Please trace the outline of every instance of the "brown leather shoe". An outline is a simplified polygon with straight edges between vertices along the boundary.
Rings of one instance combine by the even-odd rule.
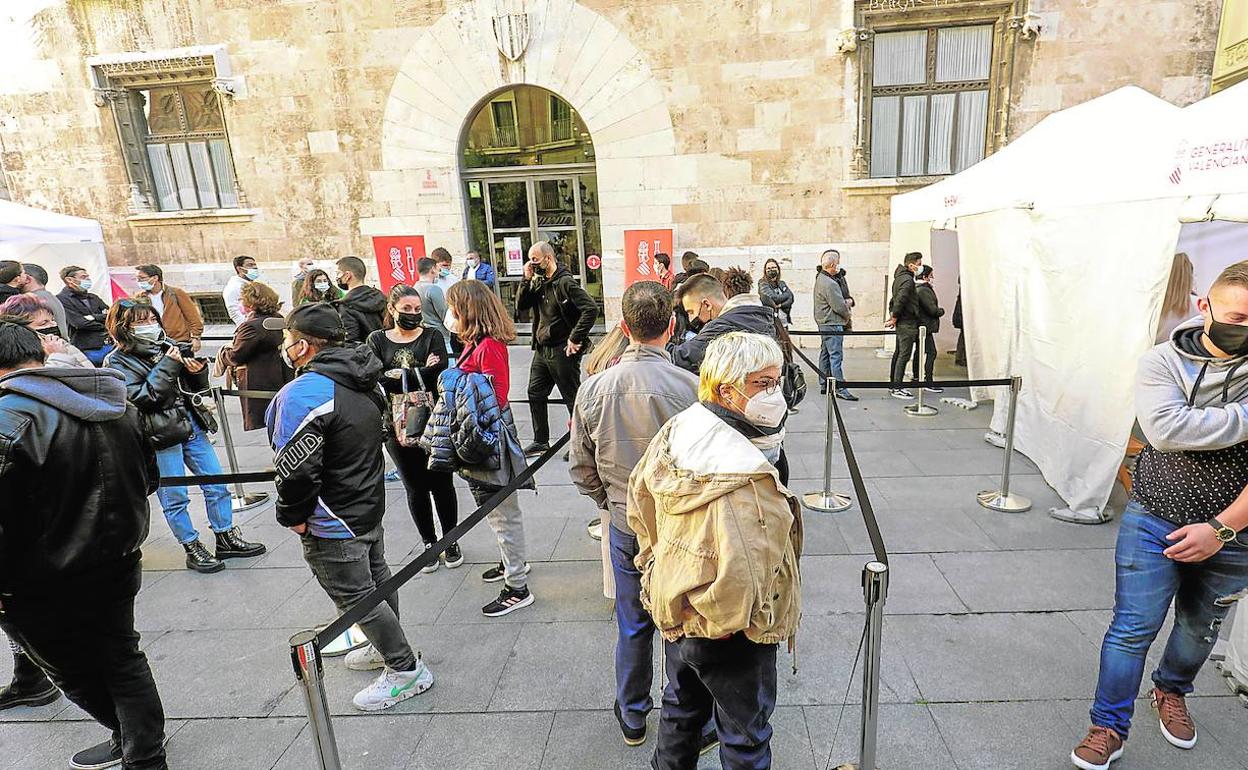
[[[1152,691],[1152,708],[1158,713],[1160,726],[1164,737],[1172,745],[1182,749],[1192,749],[1197,741],[1197,731],[1186,705],[1184,695],[1165,692],[1155,687]]]
[[[1071,760],[1075,767],[1085,770],[1108,770],[1111,764],[1122,756],[1124,743],[1115,731],[1109,728],[1094,725],[1080,744],[1072,751]]]

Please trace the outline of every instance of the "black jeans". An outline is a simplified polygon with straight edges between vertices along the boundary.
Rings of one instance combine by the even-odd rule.
[[[120,745],[125,770],[163,770],[167,768],[164,746],[164,711],[148,662],[139,645],[140,636],[134,626],[134,598],[142,581],[140,567],[135,563],[101,589],[99,580],[42,597],[4,597],[0,625],[50,677],[66,696],[112,733],[113,744]]]
[[[396,439],[390,438],[386,444],[387,450],[394,462],[405,488],[410,513],[424,542],[428,544],[438,541],[438,535],[434,523],[434,511],[435,507],[443,536],[458,524],[458,508],[453,473],[428,470],[429,456],[419,446],[401,447]]]
[[[914,321],[899,321],[896,326],[896,347],[892,358],[891,373],[891,379],[894,389],[899,389],[904,386],[906,371],[918,338],[918,323]]]
[[[657,748],[651,764],[653,770],[692,770],[697,767],[701,735],[708,719],[714,716],[720,742],[720,757],[723,770],[766,770],[771,767],[770,741],[773,732],[769,722],[775,707],[777,686],[776,645],[755,644],[739,633],[723,640],[685,638],[675,642],[665,642],[667,683],[663,696]]]
[[[547,400],[555,387],[559,389],[560,396],[566,401],[569,414],[571,414],[581,379],[581,355],[567,357],[564,347],[540,346],[535,349],[531,365],[527,395],[529,399],[535,442],[550,444],[550,431],[548,419]]]
[[[925,347],[925,359],[923,362],[924,375],[923,380],[928,381],[933,381],[934,368],[938,353],[935,337],[929,334],[926,340]],[[920,363],[917,348],[917,341],[916,345],[911,363],[911,371],[915,380],[919,380],[919,367]]]
[[[385,561],[383,528],[379,523],[373,530],[353,538],[343,539],[320,538],[307,534],[301,537],[305,559],[318,582],[340,612],[344,613],[376,587],[391,577],[391,571]],[[399,623],[397,591],[364,616],[359,623],[367,639],[381,653],[389,667],[397,671],[410,671],[416,668],[416,658]]]

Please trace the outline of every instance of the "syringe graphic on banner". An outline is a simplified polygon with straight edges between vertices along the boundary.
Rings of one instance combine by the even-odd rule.
[[[637,273],[641,275],[650,275],[652,271],[649,262],[649,245],[647,241],[642,241],[638,243],[637,252]]]
[[[417,274],[416,271],[416,263],[412,246],[406,246],[406,254],[408,270],[408,277],[409,275],[414,282]]]
[[[391,275],[396,282],[403,282],[406,277],[403,270],[402,253],[398,247],[391,247],[389,251],[390,266],[392,270]]]

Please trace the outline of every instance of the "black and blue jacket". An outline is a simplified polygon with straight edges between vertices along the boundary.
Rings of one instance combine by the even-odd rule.
[[[378,385],[382,364],[367,346],[326,348],[316,355],[301,371],[297,378],[283,387],[266,412],[269,441],[276,454],[277,522],[288,527],[306,523],[310,535],[330,539],[347,539],[367,533],[381,523],[385,505],[383,445],[385,437],[385,401]]]

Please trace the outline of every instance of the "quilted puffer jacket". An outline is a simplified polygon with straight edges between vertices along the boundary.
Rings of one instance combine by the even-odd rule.
[[[467,480],[497,487],[505,486],[527,468],[510,408],[501,408],[488,378],[480,373],[466,373],[453,366],[444,371],[438,378],[439,398],[418,444],[430,455],[429,469],[437,471],[456,471]],[[532,480],[521,488],[534,489]]]

